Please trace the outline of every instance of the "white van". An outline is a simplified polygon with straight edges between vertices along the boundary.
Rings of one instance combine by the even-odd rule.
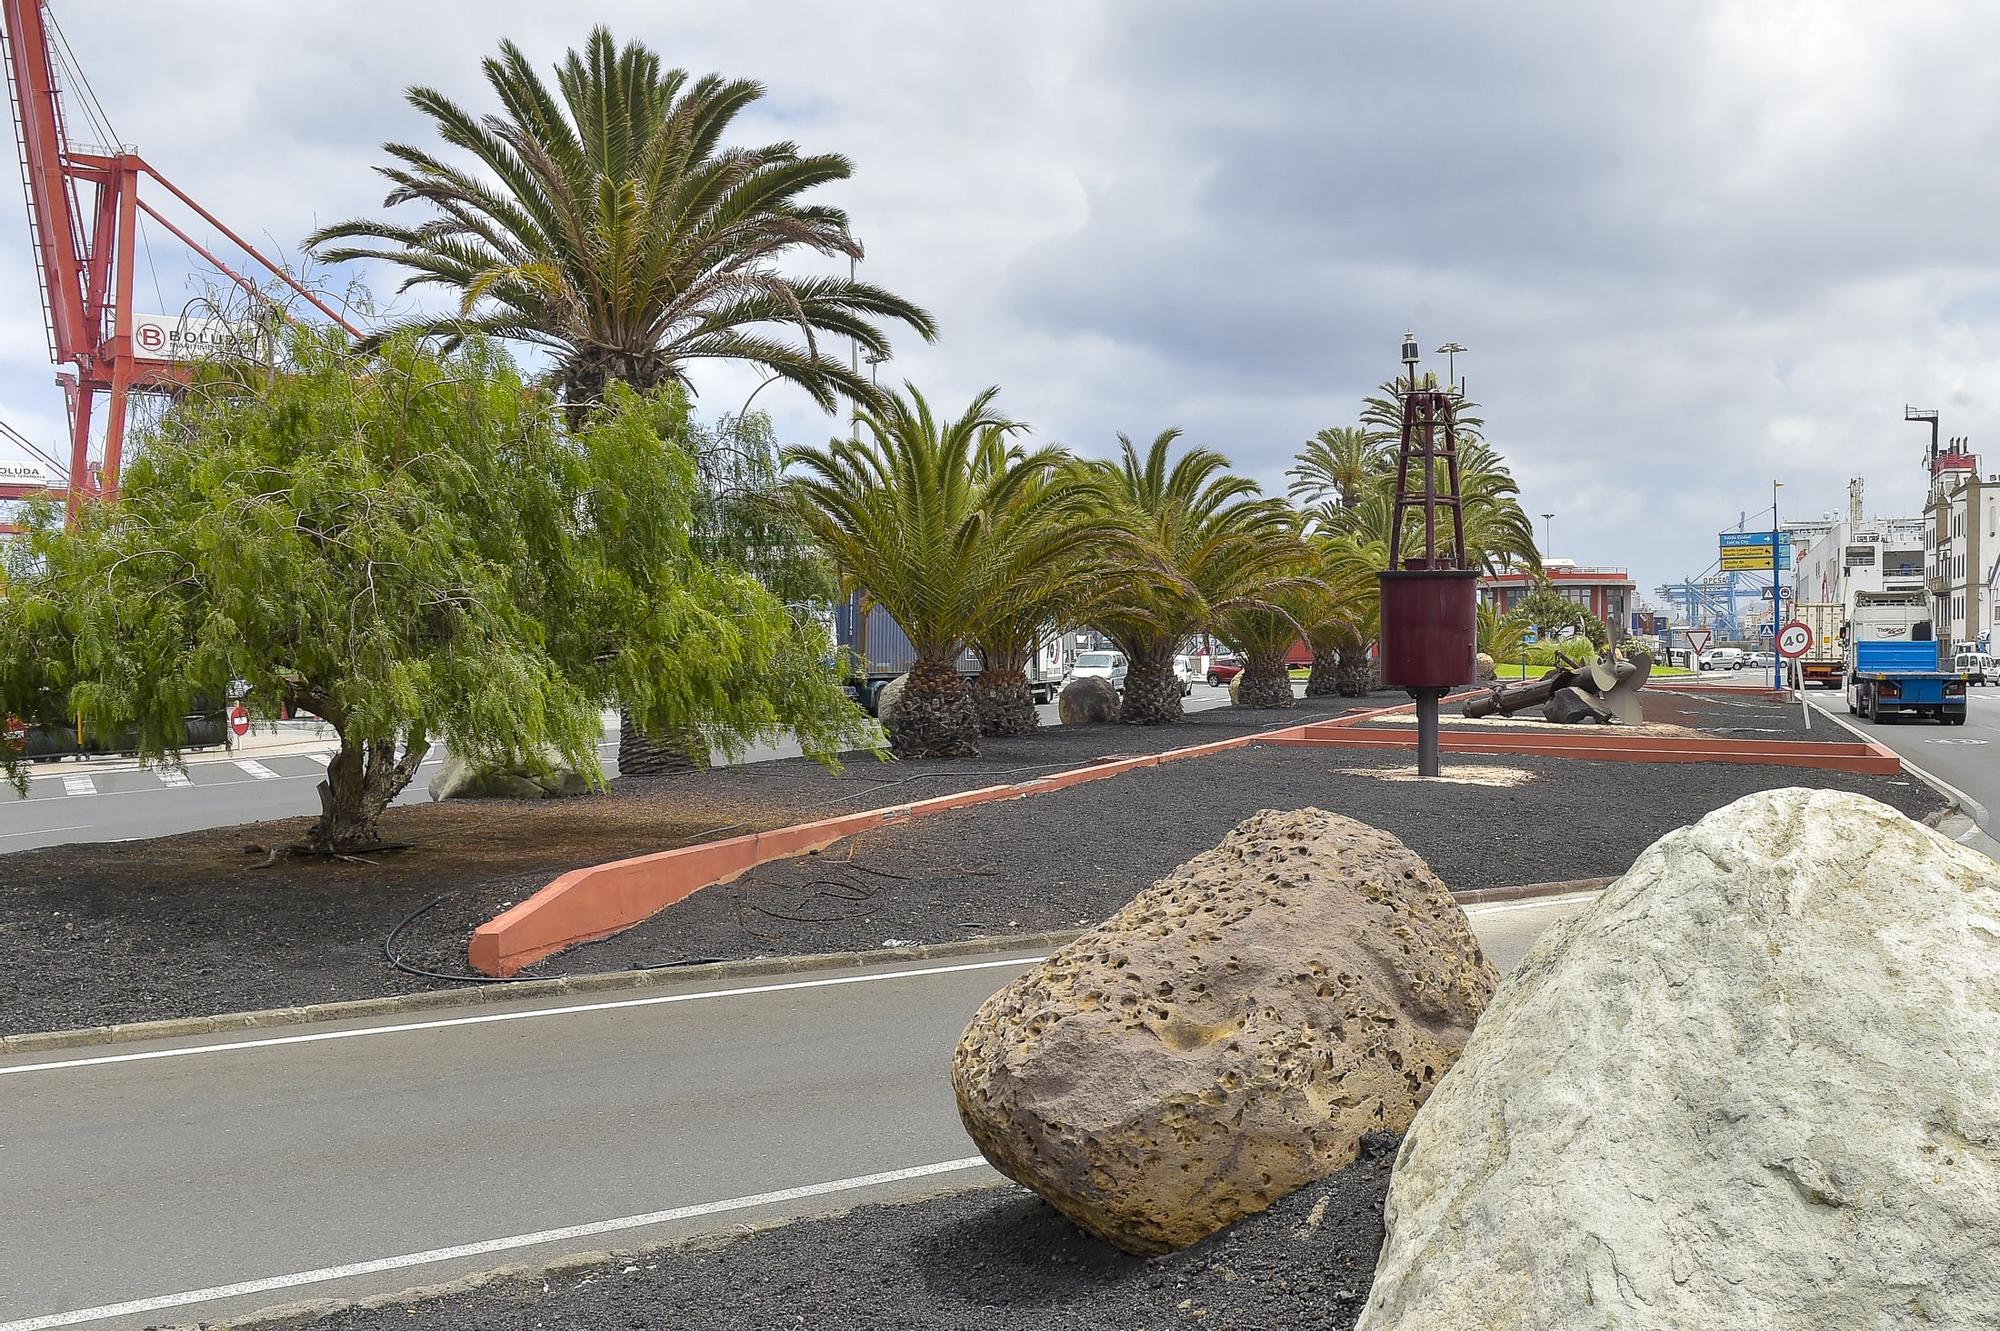
[[[1728,647],[1714,648],[1703,656],[1700,668],[1705,671],[1733,671],[1741,668],[1744,661],[1744,654],[1740,649]]]
[[[1086,651],[1077,653],[1067,678],[1094,676],[1106,679],[1122,692],[1128,668],[1127,659],[1123,653],[1112,651]]]
[[[1954,658],[1952,668],[1953,672],[1963,675],[1969,684],[1984,685],[1990,681],[1989,663],[1992,659],[1977,651],[1966,650],[1957,652]]]

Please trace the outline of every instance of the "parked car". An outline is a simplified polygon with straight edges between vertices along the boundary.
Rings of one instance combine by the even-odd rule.
[[[1187,656],[1176,656],[1173,663],[1174,673],[1180,684],[1180,693],[1183,698],[1188,697],[1192,690],[1193,678],[1193,663]]]
[[[1243,668],[1242,663],[1236,659],[1218,657],[1211,659],[1206,676],[1206,682],[1212,687],[1219,687],[1233,681]]]
[[[1988,665],[1992,658],[1976,651],[1960,651],[1954,656],[1953,670],[1966,677],[1966,683],[1984,686],[1989,680]]]
[[[1108,651],[1085,651],[1077,655],[1065,677],[1065,684],[1069,679],[1092,676],[1106,678],[1122,693],[1128,669],[1127,659],[1123,653]]]
[[[1745,654],[1742,664],[1742,668],[1770,671],[1774,668],[1775,659],[1772,653],[1758,652]]]
[[[1702,671],[1735,670],[1743,667],[1745,654],[1739,649],[1724,647],[1712,649],[1702,657],[1701,666]]]

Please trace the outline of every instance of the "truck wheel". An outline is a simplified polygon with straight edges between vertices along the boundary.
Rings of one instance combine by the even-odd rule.
[[[1875,696],[1871,693],[1867,699],[1865,706],[1865,718],[1872,724],[1880,724],[1880,711],[1878,702]]]
[[[1946,718],[1949,724],[1958,725],[1966,725],[1967,715],[1962,712],[1950,716]]]

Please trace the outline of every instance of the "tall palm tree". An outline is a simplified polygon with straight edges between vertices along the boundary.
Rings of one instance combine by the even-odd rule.
[[[1076,520],[1096,499],[1092,482],[1053,445],[1029,451],[1006,441],[1023,428],[994,409],[995,388],[979,394],[958,418],[941,421],[913,385],[860,413],[864,438],[785,450],[785,462],[798,469],[790,481],[799,519],[829,551],[846,585],[887,610],[910,638],[916,657],[888,728],[892,750],[904,757],[977,756],[981,725],[955,660],[994,620],[1017,613],[1038,594],[1045,569],[1062,564],[1085,539],[1086,527]]]
[[[1229,473],[1227,459],[1212,450],[1191,447],[1169,466],[1178,428],[1159,434],[1143,453],[1128,436],[1120,435],[1121,459],[1093,464],[1105,518],[1124,532],[1124,550],[1142,562],[1132,575],[1109,582],[1085,617],[1118,643],[1128,662],[1121,717],[1128,722],[1152,725],[1181,717],[1181,689],[1172,662],[1183,639],[1235,610],[1277,609],[1277,599],[1310,579],[1300,567],[1299,545],[1292,513],[1282,500],[1262,497],[1254,480]]]
[[[1288,493],[1294,502],[1304,508],[1351,507],[1358,502],[1376,476],[1393,461],[1393,454],[1363,427],[1341,426],[1322,429],[1306,444],[1286,474],[1291,478]]]
[[[1305,691],[1308,697],[1359,696],[1369,691],[1372,669],[1367,647],[1379,634],[1379,585],[1375,574],[1387,564],[1387,548],[1322,529],[1311,537],[1315,574],[1327,588],[1304,625],[1314,656]]]
[[[800,386],[830,411],[840,396],[866,401],[870,383],[824,351],[825,337],[852,338],[871,354],[889,354],[879,321],[900,321],[930,340],[936,327],[926,312],[880,287],[839,277],[788,277],[775,265],[791,251],[860,257],[844,211],[800,197],[851,175],[850,161],[836,154],[804,154],[791,142],[743,148],[722,143],[734,119],[764,94],[758,83],[663,69],[658,55],[636,41],[619,48],[601,26],[557,67],[554,94],[510,41],[482,65],[502,112],[478,117],[432,88],[413,87],[406,98],[434,122],[440,139],[472,160],[463,166],[406,143],[384,145],[394,163],[377,168],[393,185],[384,207],[418,204],[431,215],[409,225],[357,218],[318,230],[308,241],[324,260],[377,259],[412,270],[402,287],[442,286],[459,295],[454,313],[408,318],[385,330],[451,335],[474,330],[545,346],[554,360],[553,378],[574,413],[599,400],[614,379],[642,390],[684,381],[692,362],[714,359],[750,361]]]
[[[971,638],[981,660],[981,671],[969,684],[983,737],[1028,734],[1040,724],[1025,667],[1046,635],[1069,628],[1109,571],[1103,555],[1117,536],[1080,506],[1065,503],[1063,515],[1050,519],[1046,549],[1039,561],[1036,575],[1007,608],[991,615]],[[1087,492],[1092,479],[1073,459],[1033,476],[1029,482],[1006,492],[1014,505],[1034,507],[1043,503],[1045,489],[1056,486]],[[982,482],[1019,463],[1018,455],[997,432],[985,438],[973,466]]]

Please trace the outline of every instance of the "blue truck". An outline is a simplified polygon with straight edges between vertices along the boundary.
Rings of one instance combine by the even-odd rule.
[[[1967,718],[1966,675],[1949,668],[1950,662],[1934,635],[1922,593],[1860,593],[1847,626],[1846,690],[1848,711],[1875,723],[1893,714],[1927,717],[1945,724],[1964,725]]]

